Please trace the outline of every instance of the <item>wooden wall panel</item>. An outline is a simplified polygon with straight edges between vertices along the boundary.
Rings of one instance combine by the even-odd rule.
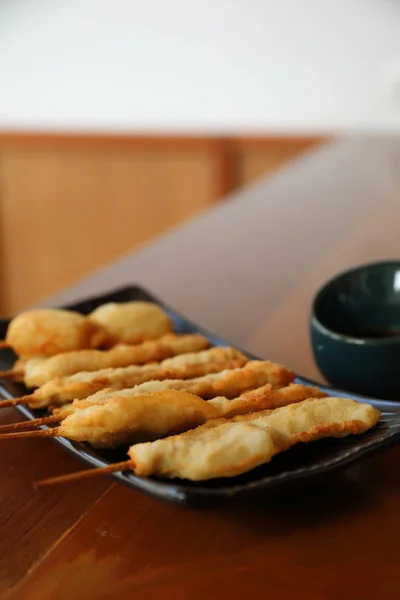
[[[238,140],[234,143],[237,159],[237,164],[236,181],[238,188],[246,185],[268,174],[271,174],[304,152],[309,150],[322,142],[322,138],[285,138],[268,139],[246,138]]]
[[[75,135],[0,133],[0,314],[10,314],[38,301],[75,281],[206,208],[233,190],[277,169],[320,142],[322,138],[239,138]]]
[[[18,311],[29,303],[33,303],[84,276],[94,269],[101,266],[186,219],[213,202],[215,197],[215,178],[213,157],[207,149],[166,152],[147,151],[85,150],[70,148],[66,149],[8,149],[1,153],[1,226],[0,249],[2,260],[2,312]]]

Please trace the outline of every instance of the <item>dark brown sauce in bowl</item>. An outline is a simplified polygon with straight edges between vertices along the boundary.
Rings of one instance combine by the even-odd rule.
[[[345,335],[352,337],[359,338],[373,338],[378,339],[389,338],[393,337],[400,336],[400,329],[390,328],[384,328],[380,329],[373,329],[369,330],[365,329],[354,329],[345,331]]]

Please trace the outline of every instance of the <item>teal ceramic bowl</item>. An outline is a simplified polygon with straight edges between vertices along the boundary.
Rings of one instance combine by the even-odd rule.
[[[335,387],[373,397],[400,400],[400,260],[366,265],[347,271],[330,280],[315,296],[311,307],[310,324],[312,345],[317,365],[326,379]]]

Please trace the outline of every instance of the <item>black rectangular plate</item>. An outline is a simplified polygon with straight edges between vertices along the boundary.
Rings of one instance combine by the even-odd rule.
[[[307,444],[300,444],[288,451],[277,456],[268,464],[253,470],[247,474],[233,478],[213,480],[209,482],[194,482],[153,478],[142,478],[128,472],[112,474],[114,479],[133,488],[164,500],[186,505],[204,505],[252,495],[262,495],[281,487],[305,481],[312,477],[325,474],[339,468],[349,466],[372,454],[391,446],[400,440],[400,403],[367,398],[319,385],[332,395],[346,397],[369,402],[382,411],[383,417],[376,427],[362,436],[351,436],[339,440],[329,439]],[[230,344],[190,322],[150,293],[138,286],[131,286],[73,304],[66,307],[87,314],[100,305],[109,302],[123,302],[135,300],[153,301],[165,308],[173,319],[175,331],[181,333],[200,333],[206,336],[213,345],[226,346]],[[93,467],[105,466],[127,458],[124,451],[102,451],[91,448],[88,444],[72,442],[64,438],[54,438],[55,442],[63,445],[74,455]],[[18,397],[28,392],[22,384],[0,382],[0,394],[5,398]],[[16,357],[11,351],[0,351],[0,370],[10,369]],[[19,405],[18,410],[29,419],[34,419],[44,415],[44,411],[34,411]],[[9,321],[0,319],[0,339],[4,339]],[[309,385],[318,385],[312,381],[298,376],[295,381]],[[259,358],[247,353],[253,359]]]

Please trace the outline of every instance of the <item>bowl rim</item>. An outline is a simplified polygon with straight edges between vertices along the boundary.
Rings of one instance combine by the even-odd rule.
[[[351,274],[371,268],[389,266],[397,266],[400,271],[400,259],[394,259],[365,263],[342,271],[333,276],[321,287],[313,294],[310,311],[310,323],[326,335],[335,340],[348,344],[374,346],[391,346],[400,344],[400,333],[386,338],[362,337],[353,336],[333,330],[322,323],[320,319],[316,316],[316,304],[322,294],[335,282]]]

